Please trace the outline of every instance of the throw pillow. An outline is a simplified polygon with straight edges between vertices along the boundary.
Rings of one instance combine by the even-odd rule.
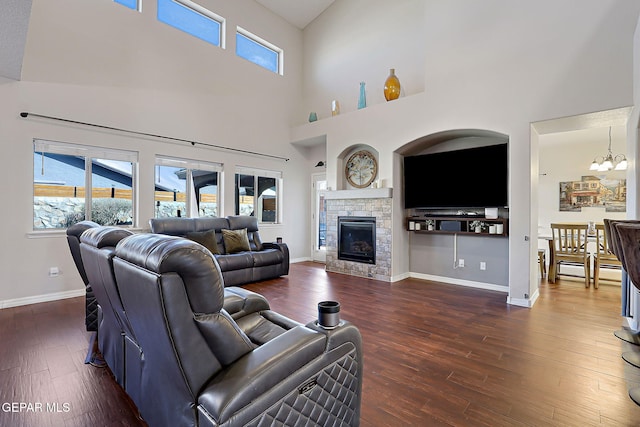
[[[186,234],[186,238],[187,238],[200,244],[207,248],[212,254],[219,254],[220,252],[217,245],[216,237],[214,229],[209,231],[199,232],[190,232]]]
[[[222,234],[225,247],[227,253],[233,253],[245,251],[250,251],[250,247],[248,238],[247,233],[247,228],[243,229],[235,230],[222,229]]]

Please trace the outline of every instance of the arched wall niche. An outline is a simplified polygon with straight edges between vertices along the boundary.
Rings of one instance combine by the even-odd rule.
[[[337,173],[336,182],[338,186],[338,189],[351,189],[355,188],[348,184],[345,175],[345,168],[347,159],[353,154],[358,151],[365,150],[370,151],[374,156],[379,165],[379,152],[373,147],[367,144],[353,144],[342,151],[338,156],[336,160],[336,164],[338,165],[336,173]],[[379,176],[379,170],[378,173]]]
[[[402,156],[408,156],[439,152],[473,147],[477,147],[503,143],[508,143],[509,139],[507,135],[493,131],[477,129],[461,129],[457,130],[449,130],[436,133],[416,139],[404,145],[395,151]]]
[[[400,202],[400,206],[404,207],[404,157],[418,155],[459,150],[492,145],[508,143],[509,139],[508,135],[489,130],[479,129],[457,129],[443,131],[421,137],[409,142],[395,150],[394,162],[393,166],[395,171],[394,176],[397,183],[397,197]],[[491,159],[479,159],[479,161],[491,162]],[[501,208],[501,216],[508,216]]]

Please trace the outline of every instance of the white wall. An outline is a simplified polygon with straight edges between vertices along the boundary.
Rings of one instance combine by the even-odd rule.
[[[0,305],[39,300],[43,295],[82,291],[81,280],[73,265],[63,232],[41,239],[42,234],[28,235],[32,230],[32,138],[137,150],[140,154],[140,192],[139,225],[146,228],[153,211],[154,155],[162,154],[224,163],[223,215],[234,214],[233,177],[236,164],[284,171],[284,224],[261,227],[262,239],[268,241],[280,235],[289,244],[292,259],[309,257],[309,199],[308,176],[313,167],[307,151],[290,145],[289,128],[301,91],[302,32],[250,0],[226,1],[203,0],[198,3],[227,18],[228,39],[226,49],[219,49],[156,21],[155,1],[145,2],[142,14],[109,1],[58,0],[34,0],[23,67],[22,81],[0,84],[0,141],[6,160],[0,175],[5,187],[2,232],[6,244],[2,246],[0,260],[3,276],[0,288]],[[235,56],[235,28],[236,24],[283,48],[286,53],[285,76],[279,76]],[[18,117],[22,111],[198,141],[291,158],[288,162],[261,157],[170,142],[39,119]],[[58,266],[63,273],[58,277],[50,279],[47,274],[50,266]]]
[[[581,212],[559,211],[559,182],[580,181],[583,176],[589,176],[593,175],[607,179],[626,179],[626,171],[611,171],[607,173],[589,171],[589,166],[595,157],[606,155],[608,144],[608,128],[597,128],[542,135],[539,138],[539,170],[540,174],[538,188],[538,224],[544,234],[550,235],[550,223],[555,222],[603,222],[603,218],[616,219],[626,219],[626,212],[606,212],[604,207],[583,208]],[[612,127],[612,154],[626,154],[626,128],[622,126]]]
[[[317,112],[319,119],[331,117],[331,100],[339,101],[342,113],[356,111],[359,94],[359,83],[364,81],[366,85],[366,98],[368,106],[384,103],[383,87],[390,70],[394,67],[401,84],[401,92],[405,97],[424,91],[425,56],[422,41],[425,36],[424,25],[425,6],[429,3],[424,0],[406,0],[390,3],[384,0],[338,0],[305,29],[303,57],[304,81],[303,89],[304,99],[303,107],[295,118],[295,124],[305,123],[310,111]]]
[[[198,3],[227,17],[230,31],[238,24],[286,50],[285,77],[277,76],[234,56],[234,38],[230,37],[225,50],[215,49],[155,20],[155,2],[146,2],[142,15],[109,1],[34,0],[21,81],[0,83],[0,139],[6,160],[0,176],[5,184],[5,205],[1,230],[6,242],[0,255],[4,275],[0,291],[0,301],[82,289],[63,237],[32,239],[26,236],[31,229],[32,177],[31,141],[34,137],[81,143],[93,143],[139,150],[142,162],[140,186],[152,185],[153,168],[149,165],[155,153],[188,156],[223,162],[227,171],[236,164],[282,169],[285,177],[285,224],[263,231],[267,239],[281,234],[290,245],[293,258],[309,257],[309,176],[317,159],[304,144],[292,146],[289,142],[320,140],[326,143],[327,177],[333,189],[341,172],[334,159],[354,144],[368,144],[380,153],[380,178],[401,193],[395,150],[416,139],[450,129],[485,129],[510,136],[510,299],[522,300],[536,288],[534,248],[527,239],[533,234],[531,198],[531,172],[538,164],[531,156],[531,122],[632,105],[632,35],[638,21],[639,2],[624,0],[583,0],[520,2],[505,0],[407,0],[389,5],[381,0],[338,0],[302,33],[250,0],[202,0]],[[292,158],[285,163],[213,150],[202,150],[18,117],[21,110],[260,151]],[[401,198],[394,198],[394,278],[406,275],[406,235],[402,233]],[[390,68],[395,68],[403,86],[404,97],[386,104],[382,97],[382,86]],[[141,192],[141,224],[153,214],[151,193]],[[367,82],[368,108],[355,111],[360,80]],[[225,215],[233,208],[230,179],[225,180]],[[342,115],[328,119],[331,99],[342,101]],[[51,280],[45,273],[52,264],[62,268],[62,276]],[[321,120],[306,124],[309,110],[317,111]]]
[[[531,171],[537,168],[537,159],[531,156],[531,122],[632,105],[632,35],[638,19],[640,3],[618,0],[512,2],[507,0],[459,0],[421,2],[424,10],[423,20],[388,20],[383,30],[393,42],[397,34],[403,35],[402,49],[397,49],[397,43],[376,43],[379,28],[366,22],[375,22],[376,12],[360,6],[362,2],[337,0],[335,6],[342,16],[358,16],[346,32],[334,26],[329,14],[325,14],[305,31],[305,71],[314,64],[330,62],[336,65],[319,73],[306,72],[304,86],[307,106],[322,105],[337,94],[324,94],[331,86],[363,80],[376,71],[375,81],[383,81],[389,61],[397,63],[424,53],[424,90],[389,103],[375,104],[367,108],[294,128],[293,141],[312,139],[324,134],[327,142],[328,178],[332,186],[341,172],[334,164],[340,152],[356,143],[368,143],[380,153],[380,176],[399,193],[401,188],[393,169],[393,151],[418,138],[451,129],[484,129],[508,135],[510,147],[510,178],[509,301],[524,305],[537,288],[534,234],[531,200]],[[420,5],[414,2],[396,2],[393,7],[415,14]],[[370,43],[360,36],[361,45],[351,44],[345,34],[373,34]],[[332,61],[331,50],[322,46],[338,46],[344,67]],[[394,239],[394,258],[406,256],[406,250]],[[394,212],[396,231],[402,230],[402,212]],[[373,71],[370,62],[358,59],[374,56],[378,65]],[[401,277],[407,271],[393,271],[393,276]],[[394,261],[394,267],[403,268],[406,264]],[[382,6],[379,2],[371,2],[378,11]]]

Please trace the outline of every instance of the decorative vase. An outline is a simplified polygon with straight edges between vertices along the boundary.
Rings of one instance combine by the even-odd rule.
[[[314,122],[318,120],[316,112],[311,112],[309,116],[309,122]]]
[[[332,116],[335,116],[340,114],[340,106],[338,101],[337,100],[333,100],[332,103]]]
[[[360,90],[358,104],[358,109],[361,109],[366,107],[366,99],[365,82],[360,82]]]
[[[400,91],[401,87],[400,82],[395,73],[395,69],[390,69],[390,73],[385,82],[384,89],[384,95],[386,100],[389,101],[397,99],[400,95]]]

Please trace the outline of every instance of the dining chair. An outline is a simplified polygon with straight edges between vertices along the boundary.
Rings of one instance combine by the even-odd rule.
[[[612,252],[612,248],[609,243],[611,241],[608,235],[609,231],[604,223],[599,223],[595,225],[596,233],[596,251],[594,255],[594,288],[598,290],[600,278],[600,269],[603,268],[620,270],[622,268],[622,264],[616,255]]]
[[[554,252],[549,256],[553,261],[549,268],[549,281],[554,284],[559,274],[560,276],[560,265],[584,266],[585,286],[587,289],[590,285],[590,254],[587,249],[587,236],[588,224],[584,223],[551,223],[552,237],[552,243],[549,248]]]
[[[538,262],[540,270],[540,274],[543,279],[546,275],[546,254],[545,249],[538,249]]]

